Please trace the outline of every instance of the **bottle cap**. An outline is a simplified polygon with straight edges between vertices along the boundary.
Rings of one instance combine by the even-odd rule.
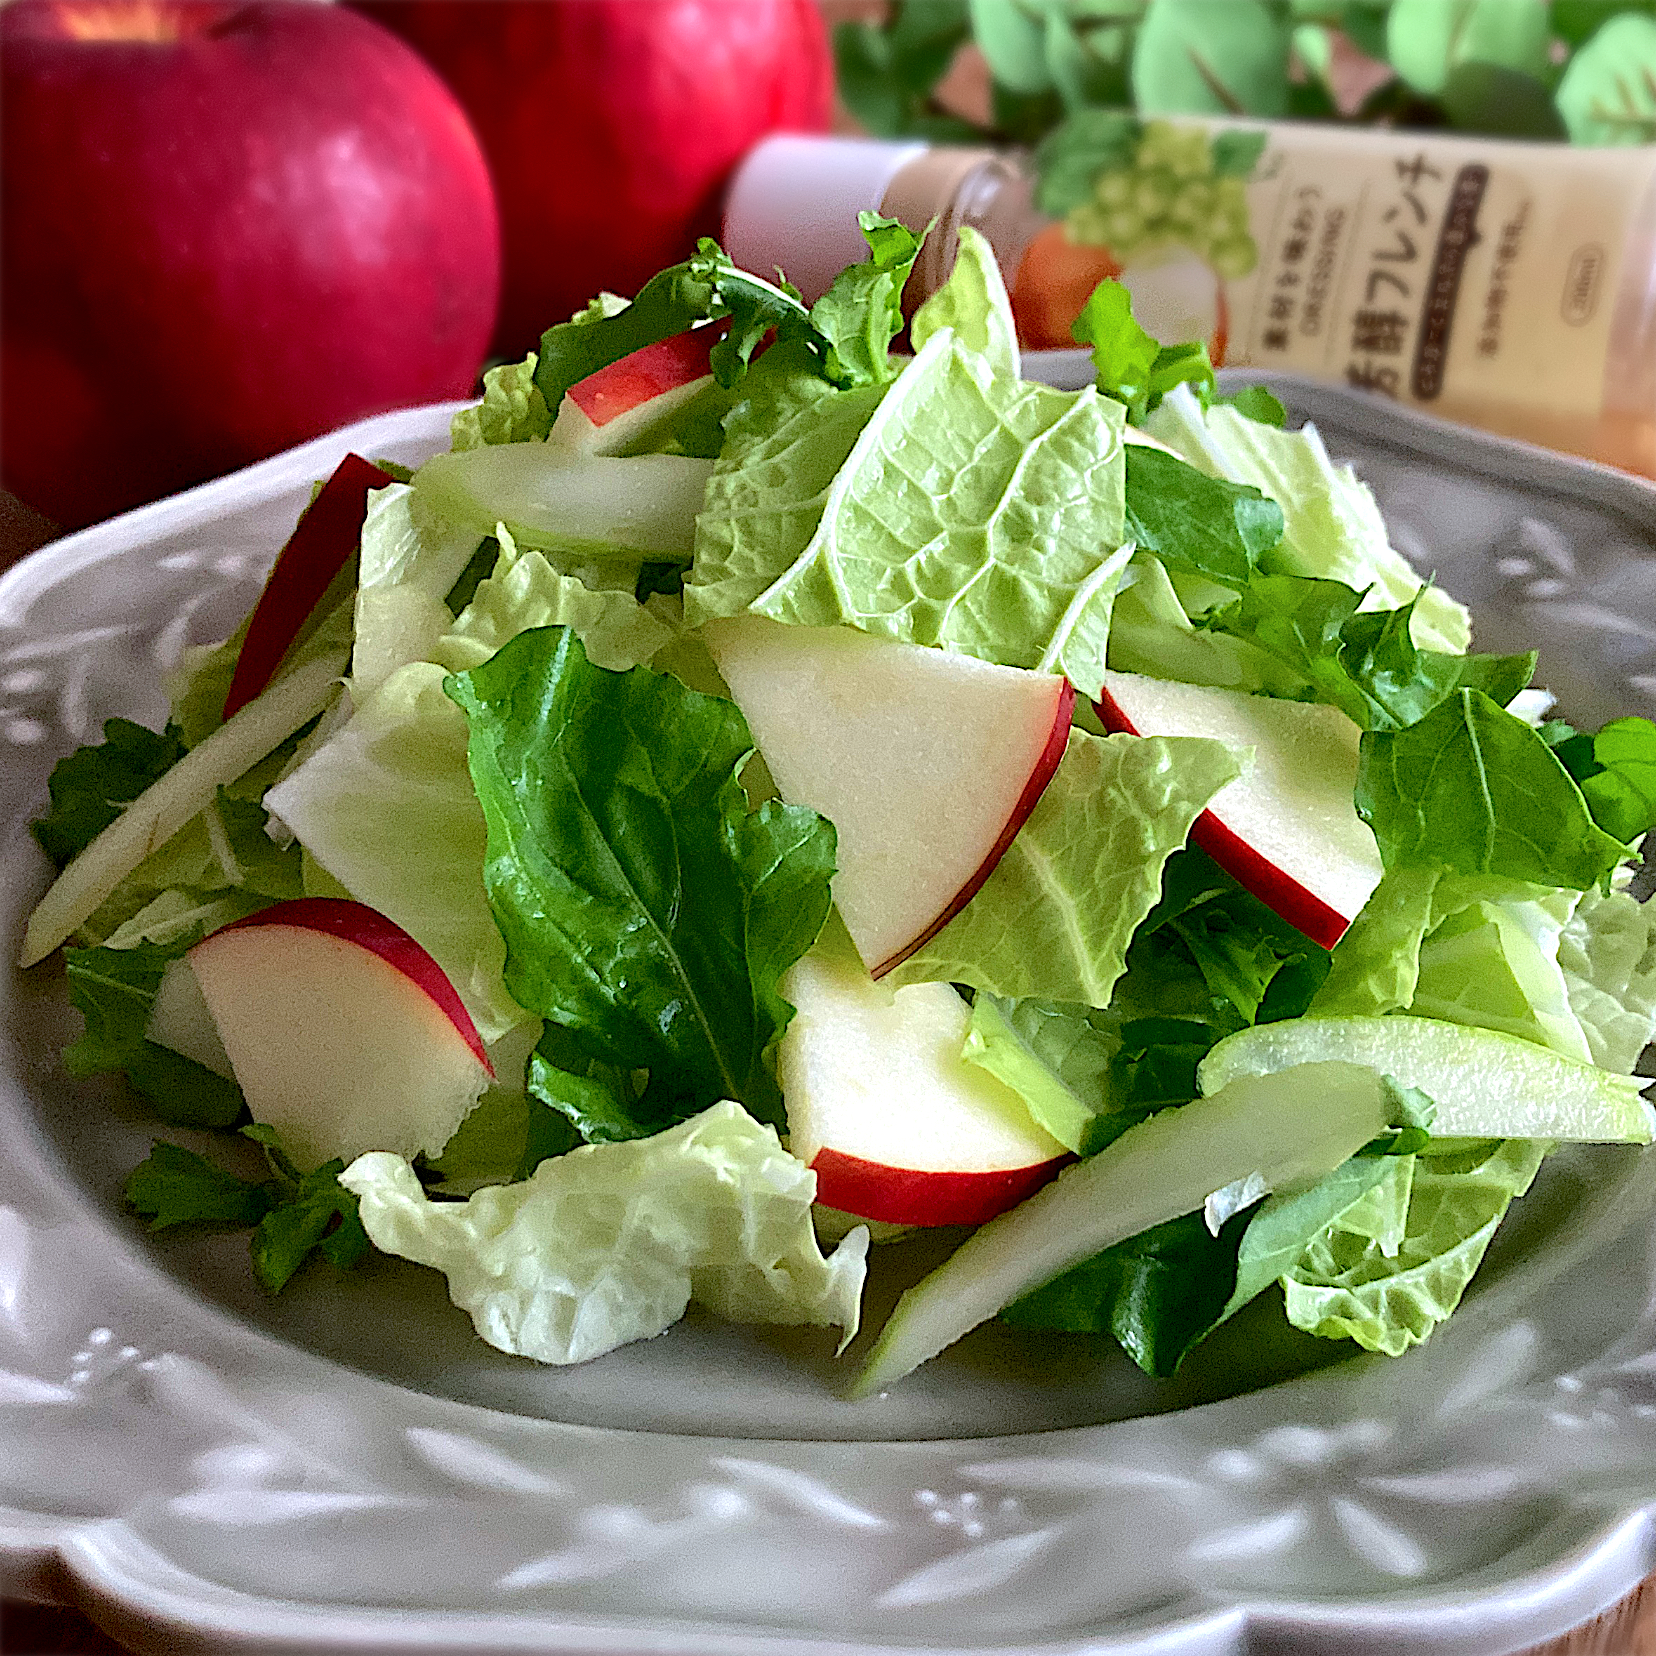
[[[867,258],[867,248],[856,223],[859,210],[879,210],[894,176],[905,166],[928,150],[927,143],[783,135],[764,140],[748,154],[734,176],[724,209],[723,245],[737,265],[764,274],[779,265],[810,303],[822,295],[842,268]]]

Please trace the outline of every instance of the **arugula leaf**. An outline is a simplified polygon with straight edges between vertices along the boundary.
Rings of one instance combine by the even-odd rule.
[[[1579,782],[1595,821],[1616,839],[1633,843],[1656,824],[1656,724],[1639,717],[1623,717],[1604,726],[1591,741],[1594,770]]]
[[[1175,456],[1139,443],[1126,444],[1125,532],[1141,552],[1154,553],[1166,567],[1195,574],[1231,587],[1246,588],[1261,555],[1282,538],[1283,512],[1255,488],[1209,477]]]
[[[898,220],[863,210],[858,222],[871,253],[867,261],[844,269],[810,311],[810,322],[826,345],[824,376],[837,385],[882,383],[896,377],[888,355],[891,341],[903,327],[902,292],[924,241]]]
[[[285,1156],[272,1128],[252,1126],[243,1131],[264,1148],[273,1177],[255,1182],[230,1174],[196,1153],[160,1140],[153,1145],[151,1155],[126,1179],[124,1198],[158,1230],[184,1223],[206,1223],[253,1228],[249,1247],[256,1277],[269,1292],[279,1292],[314,1249],[341,1269],[355,1264],[367,1250],[368,1240],[357,1216],[357,1198],[337,1182],[345,1164],[339,1159],[302,1175]]]
[[[188,751],[177,727],[171,724],[159,734],[129,720],[113,718],[105,723],[103,743],[84,746],[57,762],[47,785],[51,802],[48,814],[30,825],[35,838],[60,871],[129,805]]]
[[[611,1142],[649,1135],[659,1124],[636,1113],[642,1089],[634,1080],[633,1071],[593,1059],[583,1051],[577,1037],[568,1029],[549,1022],[531,1059],[525,1084],[530,1098],[557,1114],[573,1131],[573,1142]],[[543,1141],[550,1143],[543,1129]]]
[[[636,350],[686,331],[698,323],[728,321],[729,329],[710,354],[710,366],[719,385],[729,388],[741,379],[755,350],[773,328],[779,341],[800,340],[825,372],[828,344],[814,326],[798,293],[737,269],[717,243],[703,237],[694,256],[653,276],[630,303],[612,314],[554,325],[542,335],[533,382],[553,414],[571,386]]]
[[[294,1180],[290,1178],[250,1237],[250,1250],[255,1276],[269,1292],[279,1292],[315,1249],[340,1270],[354,1266],[368,1250],[369,1242],[358,1215],[357,1197],[338,1182],[346,1163],[337,1158]]]
[[[1147,1375],[1172,1376],[1186,1355],[1222,1320],[1236,1284],[1238,1248],[1255,1209],[1232,1216],[1214,1237],[1199,1211],[1165,1222],[1101,1252],[1002,1309],[1000,1319],[1014,1326],[1113,1334],[1127,1354]]]
[[[520,633],[489,661],[445,683],[470,723],[469,765],[488,828],[484,884],[507,948],[506,983],[516,1002],[570,1032],[586,1057],[620,1070],[649,1069],[648,1085],[631,1106],[636,1121],[662,1127],[721,1099],[736,1099],[767,1122],[782,1121],[781,1099],[763,1056],[792,1014],[775,987],[782,972],[812,944],[829,910],[834,838],[832,827],[810,810],[771,800],[750,815],[736,773],[753,744],[736,706],[640,668],[616,675],[590,666],[575,634],[564,628]]]
[[[214,1223],[240,1227],[256,1225],[269,1213],[275,1198],[273,1185],[245,1180],[226,1172],[198,1154],[165,1141],[155,1141],[150,1156],[129,1175],[122,1190],[128,1203],[150,1221],[151,1230],[158,1231],[183,1223]]]
[[[1243,387],[1231,394],[1210,393],[1204,406],[1223,405],[1258,423],[1281,429],[1285,426],[1287,412],[1280,400],[1263,385]]]
[[[1236,599],[1202,617],[1202,626],[1246,641],[1283,661],[1306,680],[1316,699],[1338,707],[1365,730],[1393,730],[1414,724],[1461,687],[1481,691],[1502,706],[1529,682],[1537,659],[1533,653],[1511,656],[1446,654],[1417,648],[1410,629],[1421,593],[1392,610],[1359,610],[1364,595],[1340,581],[1305,576],[1257,573],[1249,578]]]
[[[1476,689],[1459,689],[1415,725],[1399,731],[1370,731],[1363,735],[1355,795],[1358,810],[1374,831],[1386,869],[1439,866],[1464,874],[1486,874],[1548,886],[1587,890],[1629,856],[1628,847],[1594,824],[1582,794],[1542,736]]]
[[[83,1035],[63,1050],[64,1065],[71,1075],[84,1076],[111,1071],[124,1071],[133,1087],[150,1101],[158,1118],[172,1126],[221,1127],[233,1125],[244,1112],[244,1101],[238,1085],[186,1057],[147,1039],[145,1033],[154,999],[167,964],[199,939],[188,933],[166,947],[143,944],[130,949],[96,948],[64,950],[69,996],[86,1023]]]
[[[1138,425],[1175,386],[1192,381],[1204,395],[1212,391],[1217,381],[1205,342],[1188,342],[1165,348],[1134,319],[1129,291],[1119,283],[1106,279],[1095,288],[1070,329],[1076,343],[1091,346],[1099,392],[1126,405],[1131,422]]]

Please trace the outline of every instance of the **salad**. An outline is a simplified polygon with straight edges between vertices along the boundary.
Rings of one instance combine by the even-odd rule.
[[[160,1138],[125,1190],[152,1226],[244,1226],[265,1286],[384,1251],[439,1270],[483,1340],[547,1363],[576,1363],[669,1328],[693,1301],[731,1319],[858,1330],[870,1248],[918,1227],[961,1227],[959,1247],[901,1298],[851,1384],[884,1389],[982,1322],[1107,1334],[1156,1376],[1262,1293],[1300,1330],[1398,1355],[1454,1311],[1506,1211],[1561,1142],[1649,1143],[1656,1121],[1634,1068],[1656,1028],[1656,919],[1628,891],[1638,842],[1656,820],[1656,725],[1628,717],[1589,734],[1551,717],[1530,656],[1474,653],[1468,612],[1393,551],[1371,493],[1262,389],[1222,395],[1203,346],[1160,347],[1106,282],[1076,324],[1098,380],[1069,393],[1023,379],[1009,304],[988,245],[964,228],[952,277],[905,325],[899,299],[921,241],[897,222],[863,214],[869,253],[812,306],[707,244],[627,300],[604,294],[522,361],[493,369],[442,453],[413,472],[351,455],[319,488],[238,632],[183,657],[162,732],[119,720],[56,768],[36,838],[60,870],[27,927],[25,966],[59,950],[86,1031],[63,1055],[72,1074],[122,1071],[162,1124],[254,1139],[264,1172]]]

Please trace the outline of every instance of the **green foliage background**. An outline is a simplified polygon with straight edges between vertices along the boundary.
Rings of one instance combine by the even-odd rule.
[[[1181,114],[1348,120],[1597,145],[1656,143],[1656,0],[895,0],[884,23],[842,23],[835,36],[841,93],[852,112],[872,133],[955,142],[1033,143],[1082,109],[1129,109],[1143,116]],[[992,77],[992,114],[982,126],[944,108],[935,94],[959,47],[970,40],[982,50]],[[1355,110],[1341,109],[1332,77],[1340,36],[1390,72]]]

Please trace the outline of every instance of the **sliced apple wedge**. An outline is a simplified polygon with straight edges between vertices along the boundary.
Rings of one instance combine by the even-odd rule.
[[[876,977],[891,969],[939,931],[982,885],[1037,802],[1063,755],[1072,715],[1073,689],[1063,678],[995,665],[941,650],[873,637],[850,628],[803,628],[747,614],[706,624],[704,638],[784,799],[812,807],[833,822],[839,835],[834,899],[862,958]]]
[[[670,418],[709,383],[709,352],[724,329],[715,327],[694,330],[645,346],[570,387],[557,413],[549,441],[556,447],[578,454],[617,455],[643,439],[647,431]]]
[[[195,946],[187,957],[253,1118],[278,1130],[285,1148],[302,1167],[381,1149],[405,1156],[439,1153],[494,1076],[481,1039],[448,978],[413,938],[378,912],[348,900],[313,898],[280,903],[216,932]]]
[[[858,1217],[907,1226],[980,1224],[1020,1202],[1071,1160],[1065,1147],[1038,1125],[1014,1090],[961,1056],[971,1010],[949,984],[929,983],[889,991],[874,983],[855,961],[806,956],[791,969],[780,989],[797,1010],[778,1048],[778,1073],[787,1109],[791,1151],[817,1174],[817,1201]]]
[[[283,658],[337,574],[357,549],[366,514],[368,491],[390,485],[392,477],[353,452],[343,459],[305,512],[277,558],[251,616],[222,713],[226,720],[266,689]]]
[[[1150,736],[1206,736],[1255,751],[1252,769],[1220,791],[1193,827],[1190,838],[1271,909],[1323,947],[1332,948],[1367,901],[1384,873],[1373,833],[1357,814],[1353,799],[1361,730],[1339,709],[1109,671],[1096,710],[1109,731]]]

